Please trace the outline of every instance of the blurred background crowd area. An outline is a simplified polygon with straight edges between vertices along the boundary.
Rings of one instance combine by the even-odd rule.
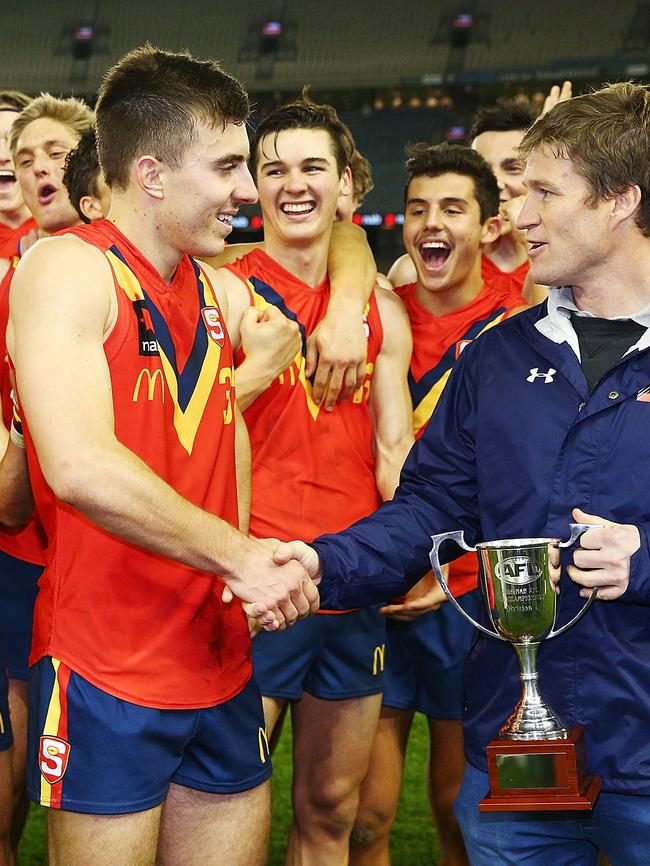
[[[371,162],[375,185],[354,218],[366,228],[380,266],[391,262],[401,250],[401,236],[404,148],[407,142],[465,141],[474,111],[500,97],[531,101],[540,107],[551,85],[572,79],[574,95],[611,80],[647,80],[650,70],[650,2],[595,0],[518,0],[323,0],[241,0],[235,4],[211,0],[60,0],[3,0],[0,12],[0,54],[2,61],[0,88],[81,96],[92,105],[103,71],[128,50],[146,41],[171,50],[187,49],[196,56],[216,58],[248,88],[257,116],[297,95],[305,84],[311,85],[311,97],[334,105],[354,134],[359,149]],[[260,238],[261,218],[255,207],[240,213],[232,240]]]

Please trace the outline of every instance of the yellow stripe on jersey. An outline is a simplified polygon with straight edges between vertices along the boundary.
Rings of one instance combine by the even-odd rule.
[[[443,374],[426,395],[414,409],[413,417],[414,431],[416,437],[427,424],[437,404],[443,390],[451,373],[452,367]],[[477,337],[501,322],[505,314],[501,314],[485,326],[479,333]]]
[[[58,673],[61,662],[57,659],[53,658],[51,659],[54,670],[54,679],[51,696],[48,705],[45,723],[41,733],[43,736],[47,735],[58,736],[59,727],[61,715],[60,690],[58,678]],[[40,805],[49,806],[51,801],[51,785],[40,772]]]
[[[179,404],[178,385],[178,373],[158,342],[158,346],[161,365],[167,386],[174,405],[174,417],[173,421],[180,443],[187,453],[191,454],[197,432],[218,373],[221,357],[221,347],[213,340],[208,338],[206,351],[202,361],[201,368],[189,401],[184,410]],[[144,300],[144,292],[137,278],[127,265],[115,254],[108,249],[105,254],[114,272],[118,284],[132,302]],[[212,307],[218,305],[215,296],[200,266],[198,279],[203,298],[203,306]]]

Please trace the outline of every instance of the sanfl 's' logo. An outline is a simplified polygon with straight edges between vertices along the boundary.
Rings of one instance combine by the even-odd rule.
[[[71,747],[67,741],[55,736],[40,736],[39,759],[39,768],[42,775],[49,784],[54,784],[60,781],[63,777],[67,768]]]

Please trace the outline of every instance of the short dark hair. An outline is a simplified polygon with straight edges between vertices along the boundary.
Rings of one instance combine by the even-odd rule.
[[[473,181],[475,197],[479,205],[481,223],[498,214],[500,197],[499,188],[494,174],[488,163],[477,152],[466,146],[446,143],[431,145],[427,143],[408,145],[406,151],[408,158],[405,166],[409,176],[405,189],[405,203],[407,199],[409,187],[412,180],[422,176],[435,177],[448,173],[456,174],[468,177]]]
[[[547,145],[555,155],[572,161],[577,172],[586,182],[589,192],[586,204],[593,207],[600,201],[609,199],[637,184],[641,192],[641,200],[635,216],[636,223],[644,236],[650,237],[650,93],[649,87],[631,82],[620,82],[557,104],[553,109],[538,119],[525,135],[520,147],[520,154],[525,159],[536,149]]]
[[[97,105],[97,146],[105,180],[109,187],[127,188],[131,164],[142,154],[149,153],[176,169],[180,167],[185,150],[197,139],[197,122],[213,126],[220,124],[225,128],[228,123],[243,124],[249,116],[250,107],[247,95],[239,82],[223,71],[216,61],[198,61],[185,52],[174,53],[146,45],[129,52],[107,72],[100,87]]]
[[[500,99],[495,105],[482,108],[476,114],[469,132],[468,140],[471,144],[478,135],[487,132],[506,132],[516,130],[526,131],[535,121],[538,111],[527,101],[520,101]]]
[[[330,137],[339,175],[341,175],[351,161],[354,142],[350,130],[340,119],[332,106],[314,102],[309,95],[309,87],[304,87],[300,98],[275,109],[262,119],[252,136],[250,165],[252,176],[256,177],[258,161],[258,148],[263,138],[270,134],[274,134],[274,142],[282,131],[293,129],[313,129],[326,131]]]
[[[0,109],[11,110],[18,112],[22,111],[32,99],[32,98],[22,92],[13,90],[0,90]]]
[[[75,148],[69,152],[66,158],[63,178],[63,182],[67,189],[70,200],[81,219],[86,223],[91,222],[80,208],[80,201],[85,196],[92,196],[99,197],[99,191],[97,181],[101,171],[97,150],[95,132],[93,128],[84,134]]]

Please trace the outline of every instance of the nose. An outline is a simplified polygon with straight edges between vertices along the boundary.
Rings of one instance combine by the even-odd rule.
[[[36,151],[33,156],[32,165],[31,167],[34,174],[44,174],[49,172],[51,165],[51,161],[47,154]]]
[[[295,195],[299,194],[306,189],[306,183],[304,177],[299,169],[290,169],[285,173],[283,187],[286,192]]]
[[[425,219],[425,228],[430,231],[444,230],[444,223],[442,217],[442,211],[438,208],[432,208],[428,210]]]
[[[539,224],[540,219],[534,204],[533,199],[530,194],[527,194],[516,222],[516,227],[521,231],[531,228]]]
[[[247,164],[243,162],[240,166],[240,172],[237,179],[237,184],[233,194],[233,199],[239,204],[252,204],[256,202],[258,198],[257,190]]]

